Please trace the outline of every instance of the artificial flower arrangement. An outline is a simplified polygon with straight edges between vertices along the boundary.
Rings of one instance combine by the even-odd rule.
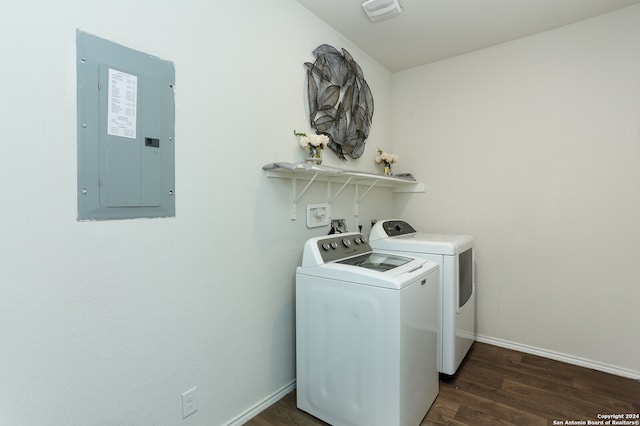
[[[315,162],[319,164],[321,163],[321,152],[327,145],[329,141],[329,136],[322,134],[314,134],[309,136],[305,133],[299,133],[294,130],[294,134],[299,138],[299,143],[301,147],[308,150],[308,154],[306,160],[307,161]]]
[[[396,154],[390,154],[384,151],[378,147],[378,154],[375,158],[375,163],[384,163],[383,174],[386,175],[391,175],[391,164],[397,162],[399,158]]]

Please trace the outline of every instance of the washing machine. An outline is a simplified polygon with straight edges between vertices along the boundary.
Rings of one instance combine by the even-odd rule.
[[[301,267],[296,268],[296,337],[297,407],[332,425],[401,426],[418,426],[438,394],[437,346],[439,267],[437,263],[426,259],[373,250],[362,234],[352,232],[313,238],[305,242]]]
[[[402,255],[426,257],[440,265],[440,320],[438,362],[439,372],[448,375],[454,375],[475,339],[475,280],[473,271],[474,259],[474,240],[472,236],[466,235],[432,234],[418,232],[406,222],[401,220],[379,220],[373,226],[369,238],[372,249],[390,251]]]

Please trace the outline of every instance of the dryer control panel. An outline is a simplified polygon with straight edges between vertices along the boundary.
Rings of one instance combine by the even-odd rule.
[[[407,222],[399,220],[393,220],[389,221],[385,221],[382,226],[386,234],[391,237],[396,236],[409,234],[416,233],[416,230],[410,225]]]

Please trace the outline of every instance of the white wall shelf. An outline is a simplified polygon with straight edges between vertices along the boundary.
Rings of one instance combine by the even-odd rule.
[[[426,193],[426,184],[417,182],[414,179],[394,176],[389,176],[308,163],[293,163],[280,162],[267,164],[262,167],[266,172],[267,177],[291,179],[291,219],[295,221],[297,214],[297,203],[314,182],[327,182],[327,197],[326,202],[332,203],[349,184],[355,184],[355,216],[359,215],[359,204],[374,187],[387,187],[398,193]],[[309,181],[298,194],[297,185],[297,179]],[[341,184],[340,188],[332,195],[332,183]],[[360,186],[367,187],[363,194],[359,195]]]

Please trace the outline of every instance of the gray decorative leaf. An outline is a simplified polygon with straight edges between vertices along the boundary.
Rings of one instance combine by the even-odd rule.
[[[323,116],[325,115],[330,117],[334,120],[337,116],[338,112],[337,108],[332,108],[330,109],[324,110],[320,112],[319,111],[319,115]]]
[[[339,108],[339,112],[335,122],[335,141],[340,144],[344,146],[346,142],[347,136],[347,117],[344,110],[340,109]]]
[[[317,111],[317,85],[310,69],[307,73],[308,85],[307,83],[308,91],[308,100],[310,119],[310,124],[312,127]]]
[[[350,113],[352,105],[353,99],[353,86],[348,86],[345,91],[343,97],[342,105],[344,110]]]
[[[350,110],[351,110],[351,115],[353,116],[356,112],[359,106],[360,98],[360,90],[358,85],[356,84],[355,83],[352,87],[352,102]]]
[[[338,54],[327,54],[324,59],[326,64],[331,70],[331,74],[332,82],[342,87],[346,87],[349,83],[349,81],[355,77],[351,67],[347,62],[341,55],[337,53]]]
[[[329,109],[334,108],[338,101],[340,96],[340,87],[336,85],[330,85],[325,89],[318,93],[317,97],[318,101],[318,109],[322,111]]]
[[[332,141],[330,141],[328,145],[328,148],[342,160],[346,160],[346,158],[342,149],[342,146]]]
[[[315,57],[321,57],[328,53],[333,54],[339,54],[338,50],[332,46],[325,44],[323,44],[319,46],[312,52]]]
[[[351,155],[354,158],[358,158],[363,154],[365,146],[364,139],[363,139],[357,143],[352,152]]]
[[[352,119],[355,123],[356,127],[361,133],[366,126],[367,128],[367,117],[365,109],[362,105],[358,105],[352,113]]]
[[[325,133],[330,133],[335,120],[334,118],[328,115],[324,115],[315,120],[312,125],[318,132]]]
[[[346,144],[352,146],[356,146],[357,143],[359,139],[359,133],[360,133],[357,128],[355,120],[350,120],[347,131]]]
[[[364,79],[363,73],[361,67],[357,64],[353,58],[347,50],[343,48],[342,50],[344,56],[346,60],[350,65],[357,78],[359,81],[363,81]]]
[[[360,101],[365,103],[364,104],[367,117],[367,121],[369,125],[371,124],[374,110],[374,104],[372,95],[369,87],[366,81],[362,81]]]
[[[314,75],[321,79],[328,81],[332,80],[331,79],[330,69],[328,69],[324,70],[320,68],[315,64],[309,62],[305,62],[304,64],[309,70],[310,71],[314,73]]]

